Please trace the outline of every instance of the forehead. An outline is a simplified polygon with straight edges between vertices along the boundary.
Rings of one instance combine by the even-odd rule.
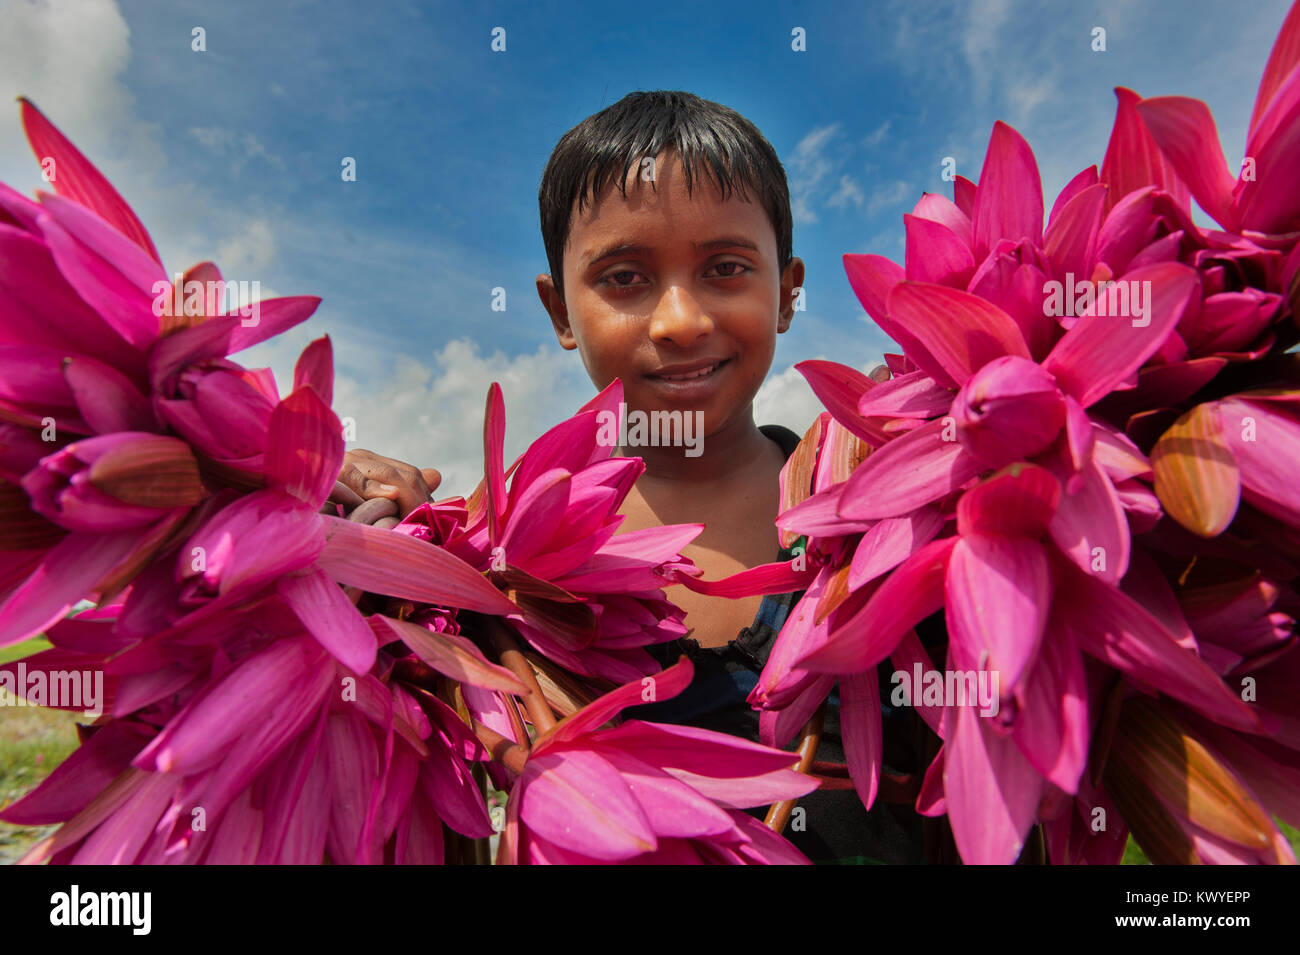
[[[567,248],[579,268],[602,257],[605,251],[618,245],[660,247],[672,245],[703,246],[721,238],[746,239],[761,253],[775,258],[775,234],[764,207],[738,185],[723,200],[720,186],[714,182],[705,163],[694,172],[689,193],[687,189],[685,169],[676,153],[664,153],[651,164],[648,159],[632,164],[625,179],[626,198],[611,180],[597,199],[588,202],[580,213],[575,199]]]

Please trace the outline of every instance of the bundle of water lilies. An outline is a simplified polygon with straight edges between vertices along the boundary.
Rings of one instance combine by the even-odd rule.
[[[916,812],[946,818],[966,863],[1014,862],[1035,828],[1052,863],[1118,863],[1130,833],[1154,862],[1295,862],[1275,819],[1300,826],[1300,654],[1294,635],[1300,554],[1300,324],[1300,11],[1293,8],[1263,75],[1240,176],[1230,174],[1204,103],[1123,90],[1106,158],[1069,182],[1046,217],[1034,154],[1013,128],[995,125],[978,183],[957,177],[953,200],[927,193],[906,220],[906,261],[845,255],[848,278],[868,312],[901,349],[877,375],[818,360],[798,365],[826,408],[782,471],[782,543],[807,542],[799,558],[708,583],[681,553],[701,524],[618,533],[620,506],[645,465],[613,455],[599,429],[622,405],[617,381],[505,467],[502,392],[489,388],[484,428],[485,478],[471,495],[422,505],[398,522],[330,503],[344,452],[328,337],[304,349],[285,398],[268,369],[248,369],[226,357],[306,321],[320,300],[283,297],[240,309],[201,291],[223,280],[211,262],[169,278],[146,229],[112,186],[28,101],[23,124],[53,190],[33,201],[0,184],[0,646],[44,634],[52,647],[0,668],[50,686],[72,673],[102,674],[101,714],[79,727],[81,746],[34,791],[0,811],[5,823],[59,826],[23,861],[66,863],[485,863],[498,831],[497,863],[806,863],[778,831],[791,802],[837,775],[870,808],[884,789],[879,667],[910,675],[910,698],[938,752],[919,774]],[[720,596],[804,589],[749,700],[762,713],[762,744],[703,729],[620,718],[626,707],[679,694],[693,679],[688,659],[664,670],[644,648],[683,636],[683,612],[663,595],[673,582]],[[838,687],[846,764],[815,763],[814,715]],[[1191,198],[1222,228],[1194,224]],[[508,793],[503,810],[488,811],[491,789]],[[777,803],[769,822],[744,810]],[[801,729],[814,745],[786,751]]]
[[[1014,862],[1031,827],[1040,826],[1051,862],[1117,863],[1129,832],[1156,862],[1295,862],[1274,818],[1300,826],[1300,652],[1294,635],[1300,546],[1300,324],[1300,5],[1292,8],[1263,74],[1239,177],[1230,174],[1207,106],[1182,96],[1145,99],[1123,88],[1103,164],[1078,173],[1056,198],[1047,219],[1034,154],[1013,128],[995,124],[978,183],[956,178],[953,200],[926,194],[907,217],[904,266],[875,255],[845,255],[849,280],[870,317],[900,346],[881,381],[839,364],[812,360],[798,366],[828,410],[813,428],[784,494],[783,532],[806,534],[819,571],[765,671],[754,701],[791,712],[794,726],[839,679],[844,702],[861,720],[845,723],[849,768],[864,803],[875,798],[881,771],[878,684],[859,676],[886,660],[913,678],[913,703],[942,743],[920,786],[918,812],[946,816],[966,862]],[[973,699],[922,696],[919,686],[947,687],[953,674],[974,674],[997,694],[992,717]],[[941,611],[947,639],[937,649],[918,640],[915,626]],[[1192,198],[1221,228],[1201,228],[1190,217]]]

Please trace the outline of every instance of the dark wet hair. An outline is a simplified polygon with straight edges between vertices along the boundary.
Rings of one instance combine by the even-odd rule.
[[[569,236],[575,199],[581,214],[590,192],[592,203],[614,179],[625,199],[627,171],[644,157],[657,157],[667,149],[676,153],[684,166],[688,194],[693,194],[693,179],[703,172],[718,186],[724,200],[737,188],[745,197],[759,196],[775,231],[779,269],[783,271],[792,258],[792,218],[786,174],[776,152],[754,124],[730,108],[683,91],[634,92],[576,125],[559,140],[544,170],[539,191],[540,222],[551,275],[563,299],[563,252]]]

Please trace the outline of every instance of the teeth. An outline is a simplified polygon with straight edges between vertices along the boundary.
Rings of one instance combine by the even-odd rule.
[[[676,375],[660,375],[659,377],[665,380],[674,381],[680,381],[689,380],[705,376],[711,373],[717,368],[720,363],[714,363],[714,364],[692,372]]]

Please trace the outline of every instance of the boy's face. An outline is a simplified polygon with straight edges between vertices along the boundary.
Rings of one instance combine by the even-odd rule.
[[[577,349],[594,384],[600,389],[621,377],[628,407],[634,410],[703,410],[705,435],[752,421],[751,403],[772,363],[776,333],[787,331],[792,317],[794,288],[803,285],[803,263],[795,257],[783,273],[778,272],[775,232],[761,203],[742,200],[736,191],[723,203],[719,189],[706,177],[694,179],[694,195],[687,194],[683,168],[675,153],[665,153],[656,160],[654,190],[635,164],[629,169],[627,199],[611,184],[597,202],[575,216],[563,257],[565,301],[561,301],[550,275],[537,276],[538,290],[564,349]]]

